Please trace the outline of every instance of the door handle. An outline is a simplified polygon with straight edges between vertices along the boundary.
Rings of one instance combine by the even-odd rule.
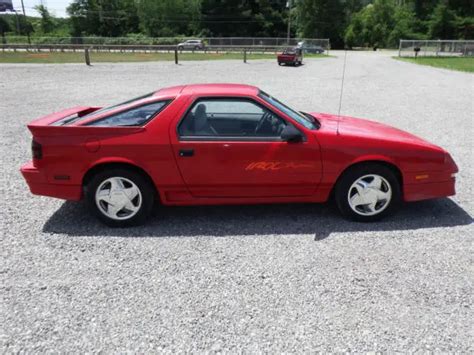
[[[194,149],[180,149],[179,152],[179,156],[182,157],[192,157],[194,154]]]

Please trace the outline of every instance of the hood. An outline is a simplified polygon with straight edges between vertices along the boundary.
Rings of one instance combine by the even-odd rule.
[[[320,119],[322,124],[326,123],[335,125],[339,119],[338,131],[341,136],[346,136],[357,137],[375,140],[403,143],[420,146],[437,150],[444,151],[443,149],[423,139],[405,131],[377,122],[365,119],[356,118],[345,116],[340,116],[328,114],[314,113],[317,118]]]

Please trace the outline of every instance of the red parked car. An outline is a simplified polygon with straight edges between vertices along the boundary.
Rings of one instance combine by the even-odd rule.
[[[97,216],[110,226],[127,226],[143,223],[156,202],[167,205],[237,204],[307,202],[325,202],[333,195],[343,215],[358,221],[374,221],[390,213],[403,201],[413,201],[455,195],[455,174],[458,170],[451,156],[441,148],[403,131],[372,121],[326,114],[297,112],[254,86],[228,84],[206,84],[169,87],[109,108],[77,107],[51,114],[27,125],[33,135],[32,148],[33,160],[20,168],[32,193],[70,200],[85,199]]]
[[[291,65],[298,66],[302,64],[303,58],[303,52],[301,48],[297,47],[289,47],[284,50],[281,54],[278,54],[277,59],[279,65],[285,64],[285,65],[289,64]]]

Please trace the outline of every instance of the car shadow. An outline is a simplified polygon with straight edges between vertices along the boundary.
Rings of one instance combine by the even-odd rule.
[[[285,64],[280,67],[294,68],[298,68],[305,65],[306,64],[302,63],[299,65],[291,65]]]
[[[315,240],[322,240],[333,233],[383,231],[413,230],[425,228],[438,228],[472,224],[473,218],[450,198],[405,204],[398,213],[379,222],[371,223],[358,223],[345,220],[329,204],[298,204],[223,206],[157,207],[145,225],[131,228],[110,228],[97,221],[88,211],[85,204],[80,202],[65,202],[50,218],[43,227],[43,232],[65,234],[69,236],[134,237],[165,237],[210,236],[217,237],[237,235],[253,236],[257,235],[296,234],[313,234]]]

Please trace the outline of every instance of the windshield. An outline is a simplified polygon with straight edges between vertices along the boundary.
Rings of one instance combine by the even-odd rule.
[[[118,104],[112,105],[114,106],[105,107],[88,114],[81,117],[75,117],[71,119],[66,122],[62,122],[63,125],[68,124],[75,123],[90,119],[90,118],[99,114],[105,113],[109,111],[114,110],[121,107],[146,98],[151,97],[154,93],[154,92],[143,95]]]
[[[318,127],[316,120],[310,115],[307,116],[295,111],[279,101],[273,97],[262,91],[260,91],[258,96],[290,117],[305,127],[309,129],[317,129]]]
[[[286,48],[283,53],[286,54],[294,54],[296,53],[296,49],[294,48]]]

